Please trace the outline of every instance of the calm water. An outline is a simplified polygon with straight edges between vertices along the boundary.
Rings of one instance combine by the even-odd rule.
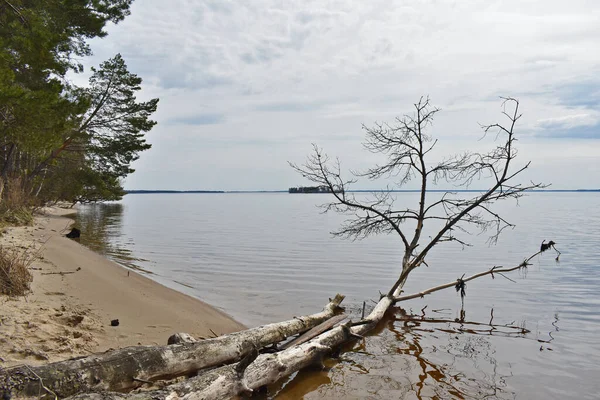
[[[476,246],[464,249],[452,244],[439,244],[427,259],[429,266],[413,272],[405,288],[408,294],[498,265],[514,266],[538,249],[542,239],[553,239],[563,254],[557,264],[551,251],[545,253],[524,273],[511,273],[516,284],[499,276],[482,278],[467,284],[463,322],[454,322],[461,314],[461,300],[454,290],[441,291],[425,298],[401,303],[394,316],[380,325],[377,333],[328,362],[327,370],[304,371],[269,389],[269,396],[284,399],[356,398],[377,399],[403,398],[410,399],[440,398],[597,399],[600,395],[600,258],[597,248],[600,235],[600,193],[532,193],[518,203],[505,203],[498,208],[518,227],[505,232],[496,246],[486,246],[484,235],[469,238]],[[336,214],[321,214],[315,205],[326,200],[325,195],[252,194],[165,194],[161,195],[129,195],[120,203],[79,207],[79,222],[83,232],[82,242],[128,266],[146,271],[157,281],[215,305],[247,325],[254,326],[320,310],[330,297],[339,292],[346,295],[345,306],[356,314],[365,300],[369,310],[380,293],[388,290],[399,271],[401,243],[395,236],[379,236],[356,242],[332,238],[329,234],[344,218]],[[398,193],[398,204],[416,204],[416,193]]]

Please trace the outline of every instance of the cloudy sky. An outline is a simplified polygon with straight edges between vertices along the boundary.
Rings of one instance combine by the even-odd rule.
[[[128,189],[160,189],[276,190],[306,183],[287,166],[287,161],[301,162],[310,151],[313,141],[341,160],[343,168],[363,168],[378,159],[362,149],[363,132],[360,125],[390,120],[409,111],[421,95],[429,95],[433,104],[442,109],[430,133],[439,139],[437,157],[466,150],[484,150],[494,144],[482,139],[479,123],[502,122],[500,95],[520,98],[523,118],[518,128],[520,162],[533,161],[524,179],[552,183],[554,189],[600,188],[600,5],[597,0],[355,0],[170,0],[135,0],[131,16],[117,26],[110,26],[108,38],[91,42],[95,55],[86,62],[92,66],[121,52],[131,70],[144,78],[143,98],[159,97],[158,125],[147,136],[153,147],[135,163],[136,172],[125,181]],[[357,188],[383,187],[381,183],[358,182]]]

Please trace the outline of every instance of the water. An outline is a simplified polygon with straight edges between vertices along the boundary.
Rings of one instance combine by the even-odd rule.
[[[408,294],[498,265],[513,266],[537,251],[542,239],[554,240],[562,254],[557,264],[552,250],[535,259],[527,271],[508,275],[515,283],[501,277],[485,277],[469,283],[461,320],[461,298],[451,289],[399,304],[397,311],[379,326],[376,334],[352,346],[337,359],[327,360],[328,369],[303,371],[269,389],[267,396],[282,399],[358,398],[375,399],[401,398],[412,399],[437,398],[597,399],[600,391],[600,310],[600,257],[596,248],[600,231],[600,193],[532,193],[518,202],[501,204],[497,209],[518,227],[504,232],[496,246],[487,246],[484,235],[467,238],[476,245],[468,248],[445,243],[435,247],[427,260],[429,266],[414,271],[405,288]],[[326,195],[291,195],[283,194],[193,194],[129,195],[120,203],[79,207],[79,217],[83,243],[129,267],[140,269],[161,283],[201,299],[220,308],[249,327],[318,311],[336,292],[346,294],[345,307],[357,314],[366,300],[368,312],[382,292],[388,291],[399,271],[402,244],[395,235],[373,237],[355,242],[333,238],[328,233],[338,227],[344,216],[320,213],[316,206],[327,199]],[[398,193],[398,204],[416,204],[415,193]]]

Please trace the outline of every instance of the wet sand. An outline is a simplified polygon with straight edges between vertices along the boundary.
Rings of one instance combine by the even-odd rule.
[[[0,245],[4,247],[16,247],[20,250],[38,252],[38,256],[31,266],[33,281],[30,295],[14,299],[0,296],[0,367],[25,363],[35,365],[128,346],[165,344],[170,335],[177,332],[185,332],[197,337],[207,337],[239,330],[245,327],[222,312],[201,301],[166,287],[100,256],[71,239],[64,237],[73,221],[65,216],[75,210],[56,208],[48,208],[36,217],[34,226],[6,228],[0,239]],[[110,326],[113,319],[119,319],[119,326]]]

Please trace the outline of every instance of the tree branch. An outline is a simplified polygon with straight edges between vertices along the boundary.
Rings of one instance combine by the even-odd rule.
[[[515,271],[529,266],[531,260],[543,252],[539,251],[524,260],[523,262],[516,266],[508,268],[494,267],[489,270],[475,274],[466,278],[460,278],[464,283],[487,275],[491,275],[493,279],[495,273],[500,274]],[[448,288],[455,287],[457,281],[453,281],[445,284],[439,285],[414,294],[393,297],[394,303],[400,302],[417,298],[421,298],[432,293]]]

